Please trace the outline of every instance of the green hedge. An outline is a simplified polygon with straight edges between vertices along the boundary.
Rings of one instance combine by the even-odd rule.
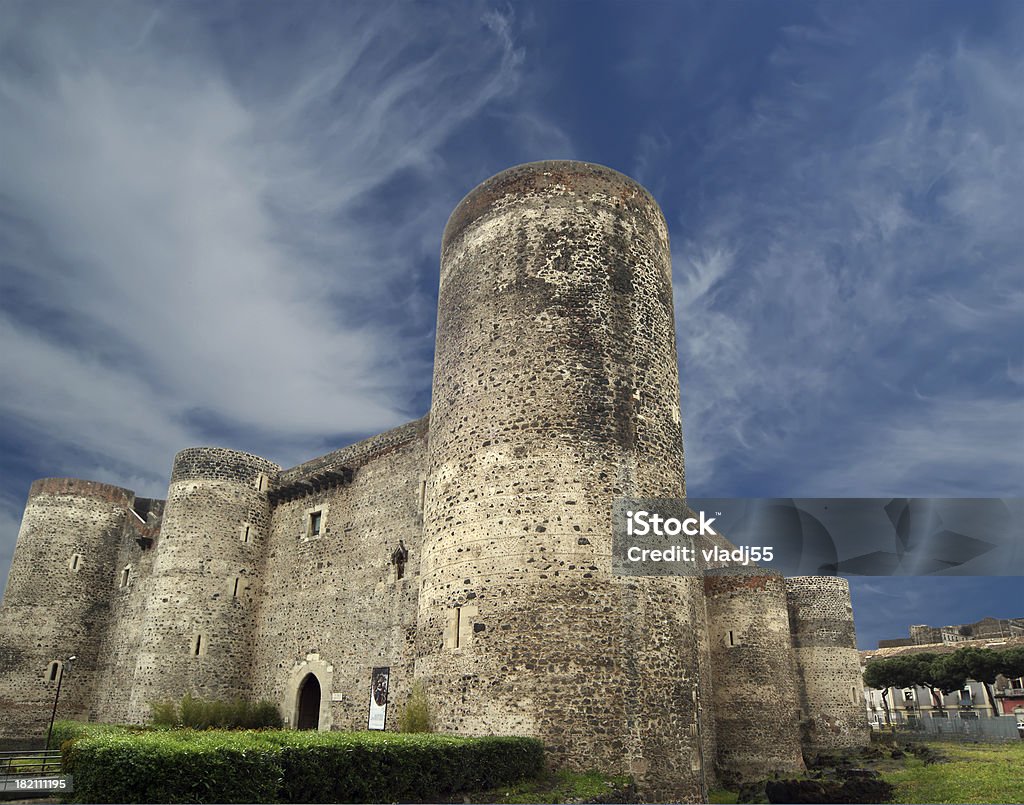
[[[91,724],[64,729],[66,768],[75,778],[74,800],[92,802],[363,802],[433,800],[472,790],[484,790],[538,776],[543,767],[543,746],[537,739],[509,737],[474,738],[421,734],[272,731],[252,732],[199,732],[187,730],[138,732],[115,728],[97,729]]]

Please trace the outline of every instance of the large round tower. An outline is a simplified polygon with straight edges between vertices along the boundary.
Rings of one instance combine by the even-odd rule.
[[[807,576],[786,579],[787,599],[803,715],[803,739],[805,751],[811,754],[865,744],[870,738],[848,581],[839,577]]]
[[[253,604],[259,600],[262,549],[269,520],[268,488],[280,467],[258,456],[222,448],[202,447],[186,449],[175,457],[153,571],[131,702],[132,716],[140,720],[148,716],[152,702],[179,699],[186,693],[219,700],[249,696],[254,622]]]
[[[684,481],[670,258],[666,224],[657,203],[638,183],[606,167],[577,162],[539,162],[508,169],[475,188],[454,210],[443,237],[421,572],[417,671],[431,693],[439,729],[470,733],[532,734],[543,738],[556,757],[575,767],[621,767],[624,761],[651,797],[699,797],[703,793],[697,682],[698,653],[706,650],[700,579],[615,578],[611,573],[611,510],[614,497],[683,497]]]
[[[10,570],[0,616],[0,732],[10,737],[44,737],[64,660],[74,655],[75,663],[61,683],[59,717],[86,717],[89,713],[100,644],[106,629],[111,596],[117,588],[116,556],[126,517],[135,497],[132,491],[106,484],[69,478],[50,478],[35,481],[31,486]]]

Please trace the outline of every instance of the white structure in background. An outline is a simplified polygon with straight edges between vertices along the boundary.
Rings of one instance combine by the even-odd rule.
[[[995,715],[981,682],[969,680],[962,690],[944,696],[940,708],[937,697],[929,689],[919,686],[911,688],[889,688],[887,694],[890,724],[912,724],[919,718],[957,718],[968,719],[989,718]],[[886,712],[881,690],[865,688],[864,693],[869,722],[874,730],[886,725]],[[998,683],[994,695],[998,690]]]

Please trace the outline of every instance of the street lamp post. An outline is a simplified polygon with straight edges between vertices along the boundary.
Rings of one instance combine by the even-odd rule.
[[[51,714],[45,748],[49,750],[53,726],[57,709],[62,682],[66,665],[70,672],[71,664],[78,658],[73,654],[63,663],[60,666],[55,697]]]

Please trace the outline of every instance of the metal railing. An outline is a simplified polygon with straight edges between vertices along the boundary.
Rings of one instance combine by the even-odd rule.
[[[61,751],[57,750],[15,751],[0,752],[0,778],[9,777],[60,775],[62,767]]]

